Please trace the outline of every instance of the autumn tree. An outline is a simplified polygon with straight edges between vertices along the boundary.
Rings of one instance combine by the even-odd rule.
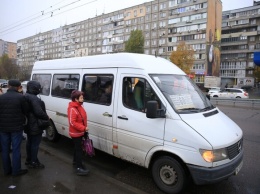
[[[8,56],[8,54],[7,56],[6,54],[1,57],[0,58],[0,77],[3,78],[8,79],[17,78],[18,70],[18,65],[16,65],[14,61],[11,60]]]
[[[130,37],[128,41],[125,44],[125,52],[136,53],[144,53],[144,37],[141,30],[135,30],[131,31]]]
[[[253,72],[255,78],[259,81],[260,81],[260,66],[256,66],[254,70],[254,74]]]
[[[26,65],[21,65],[20,67],[19,65],[18,79],[21,81],[30,80],[32,68],[32,66]]]
[[[193,49],[190,45],[188,45],[184,42],[180,42],[177,46],[177,47],[176,51],[173,51],[170,56],[170,61],[176,65],[181,69],[187,74],[190,74],[190,69],[192,68],[194,61],[194,53],[195,53]]]

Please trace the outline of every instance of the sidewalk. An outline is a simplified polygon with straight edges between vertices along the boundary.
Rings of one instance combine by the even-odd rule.
[[[90,193],[93,194],[132,194],[136,193],[145,194],[145,193],[131,186],[127,185],[101,173],[95,170],[94,167],[91,167],[86,164],[86,167],[90,169],[90,174],[86,176],[77,176],[71,163],[71,158],[68,158],[65,154],[57,153],[53,150],[41,144],[41,148],[39,151],[39,157],[41,161],[45,166],[45,169],[29,169],[28,174],[19,177],[5,176],[3,175],[2,164],[2,160],[0,160],[0,193],[7,194],[28,194],[26,193],[35,194],[57,193],[66,194],[82,194]],[[22,168],[27,167],[24,165],[25,159],[25,145],[26,141],[23,141],[22,146]],[[15,188],[8,188],[13,187]]]

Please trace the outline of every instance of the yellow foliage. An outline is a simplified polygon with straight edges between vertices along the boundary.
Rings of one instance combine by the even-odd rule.
[[[181,69],[187,74],[190,74],[190,69],[192,68],[194,61],[195,58],[194,57],[195,52],[191,46],[186,44],[185,42],[180,42],[177,47],[176,51],[173,51],[170,56],[170,61],[176,65]]]

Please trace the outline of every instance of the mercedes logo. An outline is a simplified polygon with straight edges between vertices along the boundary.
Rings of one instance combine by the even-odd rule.
[[[238,152],[241,152],[242,146],[240,140],[237,144],[238,148]]]

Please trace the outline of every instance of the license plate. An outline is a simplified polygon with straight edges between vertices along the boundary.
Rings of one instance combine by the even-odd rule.
[[[237,175],[241,169],[243,165],[243,160],[235,170],[235,175]]]

